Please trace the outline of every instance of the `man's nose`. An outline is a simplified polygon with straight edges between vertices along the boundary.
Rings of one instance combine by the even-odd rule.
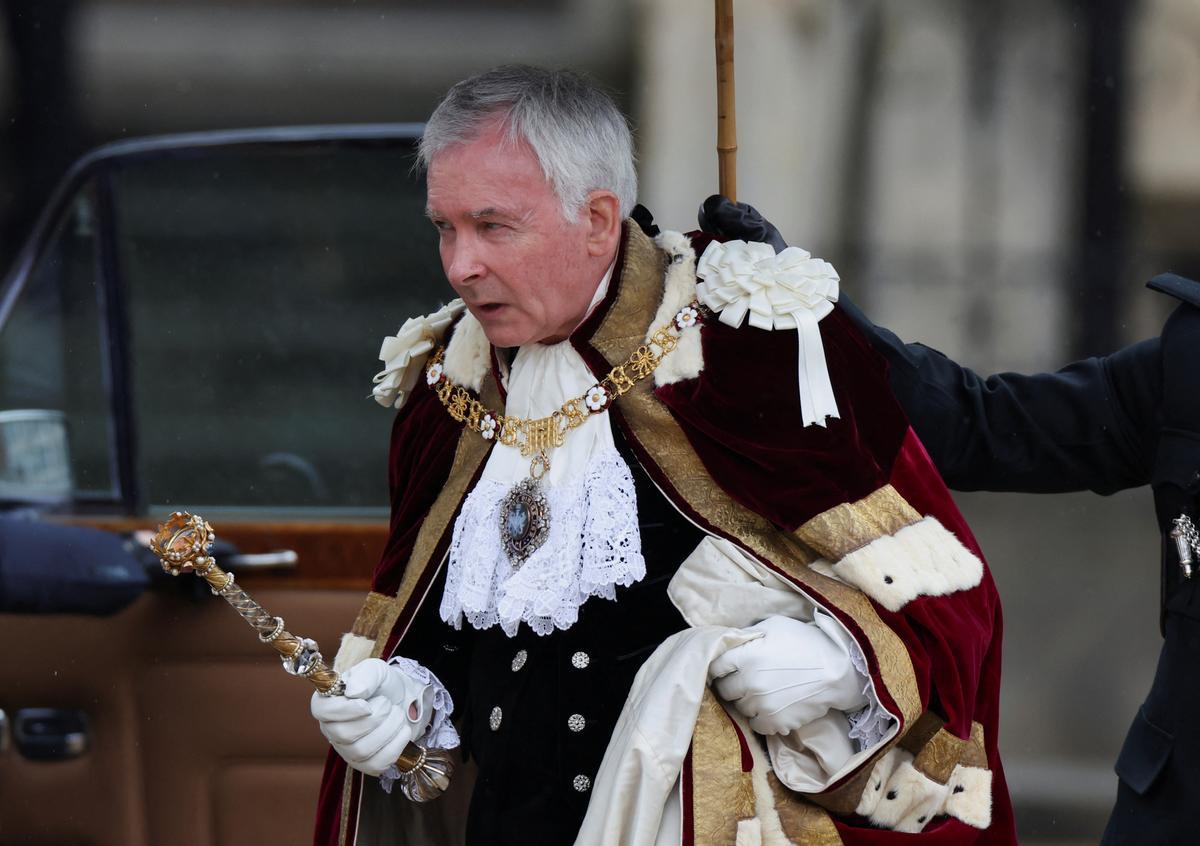
[[[481,278],[485,273],[485,268],[476,245],[469,238],[459,238],[451,249],[445,269],[448,280],[453,286],[469,285]]]

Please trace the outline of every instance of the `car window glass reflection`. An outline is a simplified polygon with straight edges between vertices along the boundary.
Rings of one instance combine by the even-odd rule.
[[[385,460],[391,415],[368,398],[380,342],[409,314],[432,310],[446,297],[432,234],[424,218],[424,190],[411,176],[408,148],[313,147],[297,149],[191,151],[188,156],[130,162],[114,175],[118,266],[130,311],[132,366],[142,481],[148,503],[273,508],[307,506],[333,510],[383,508],[386,504]]]
[[[0,496],[10,499],[30,499],[111,496],[113,492],[110,446],[110,414],[103,367],[102,325],[96,255],[97,241],[93,190],[88,185],[65,211],[36,262],[0,334]]]

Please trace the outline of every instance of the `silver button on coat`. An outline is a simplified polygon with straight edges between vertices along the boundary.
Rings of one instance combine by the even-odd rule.
[[[571,715],[567,720],[568,727],[571,731],[577,733],[582,731],[586,726],[586,718],[582,715],[577,713]]]
[[[492,709],[489,718],[489,725],[492,731],[497,731],[501,724],[503,716],[502,710],[498,705]]]
[[[528,652],[524,649],[520,649],[515,655],[512,661],[511,666],[512,672],[518,672],[524,667],[528,659]]]
[[[573,787],[577,793],[584,793],[590,790],[591,782],[589,777],[581,774],[576,776],[573,780]]]
[[[571,660],[572,666],[578,669],[584,669],[588,667],[590,663],[590,657],[586,652],[578,651],[572,655]]]

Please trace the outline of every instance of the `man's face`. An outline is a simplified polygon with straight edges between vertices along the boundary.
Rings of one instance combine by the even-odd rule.
[[[427,211],[439,232],[441,261],[448,281],[480,322],[491,344],[509,348],[536,341],[556,341],[565,338],[581,321],[610,258],[598,256],[589,247],[589,225],[586,211],[574,222],[565,221],[560,202],[544,176],[535,156],[526,143],[503,143],[499,124],[495,121],[474,139],[448,148],[431,159],[427,180]]]

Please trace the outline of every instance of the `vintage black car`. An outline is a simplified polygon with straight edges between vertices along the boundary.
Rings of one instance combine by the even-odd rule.
[[[332,652],[352,619],[386,535],[386,453],[391,414],[369,398],[379,343],[409,315],[431,311],[450,295],[437,262],[434,231],[424,219],[424,189],[412,166],[418,125],[360,125],[217,132],[125,141],[100,148],[75,164],[44,211],[0,292],[0,613],[5,659],[0,705],[0,842],[118,844],[123,846],[294,843],[307,841],[325,745],[307,712],[308,686],[284,675],[236,615],[192,581],[167,578],[142,548],[146,532],[176,508],[202,513],[224,539],[219,558],[273,612]]]

